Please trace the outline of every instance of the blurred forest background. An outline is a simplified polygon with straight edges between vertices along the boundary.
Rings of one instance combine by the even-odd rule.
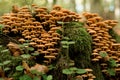
[[[0,0],[0,16],[11,11],[12,5],[18,5],[18,7],[32,4],[36,4],[41,7],[46,6],[44,7],[48,7],[48,9],[52,9],[52,6],[56,4],[62,6],[64,8],[68,9],[72,11],[74,11],[78,13],[81,13],[85,11],[97,13],[105,19],[115,19],[120,20],[120,0]]]

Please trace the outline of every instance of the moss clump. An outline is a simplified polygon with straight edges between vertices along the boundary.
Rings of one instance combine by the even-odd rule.
[[[70,22],[72,23],[65,24],[64,27],[64,36],[69,37],[71,41],[75,41],[75,44],[70,46],[70,51],[69,51],[70,53],[69,54],[71,59],[75,60],[75,63],[77,67],[84,68],[89,67],[90,61],[90,57],[92,49],[91,48],[92,39],[90,35],[89,35],[84,27],[84,24],[80,22]]]

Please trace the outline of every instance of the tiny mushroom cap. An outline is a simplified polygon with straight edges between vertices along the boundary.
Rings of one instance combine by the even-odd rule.
[[[47,43],[44,45],[48,48],[50,48],[54,46],[55,45],[51,43]]]
[[[92,56],[98,56],[99,54],[94,52],[93,54],[92,52]]]
[[[38,43],[34,42],[30,42],[29,45],[35,47],[35,45]]]
[[[61,6],[57,5],[55,5],[54,4],[53,9],[56,8],[54,9],[59,8],[61,9]]]
[[[89,33],[92,34],[96,34],[96,31],[94,30],[89,30],[88,34]]]
[[[55,45],[58,43],[56,42],[50,42]]]
[[[55,37],[51,38],[55,41],[57,41],[61,39],[58,37]]]
[[[47,64],[49,64],[49,61],[45,60],[43,62]]]
[[[93,75],[92,77],[93,79],[97,77]]]
[[[46,50],[49,51],[51,53],[52,53],[56,50],[54,48],[50,48]]]
[[[86,74],[89,76],[87,77],[92,77],[94,75],[91,73]]]
[[[93,41],[98,42],[96,41],[100,41],[100,39],[96,38],[94,38]]]
[[[28,35],[29,36],[25,36],[26,39],[31,39],[32,37]]]
[[[51,13],[49,14],[54,15],[57,11],[56,10],[53,10],[49,12]]]
[[[52,33],[52,36],[55,37],[60,37],[60,34],[55,32],[56,33]]]
[[[106,65],[108,64],[104,63],[99,64],[103,67],[108,66]]]
[[[26,40],[22,38],[18,40],[20,43],[24,43],[25,41]]]
[[[36,47],[38,47],[39,50],[41,47],[42,51],[45,46],[45,45],[42,44],[37,44]]]
[[[59,54],[57,53],[53,53],[49,55],[57,56]]]
[[[83,77],[80,75],[78,75],[74,78],[76,78],[76,80],[83,80]]]
[[[48,55],[46,56],[44,56],[44,58],[51,59],[55,59],[57,57]]]
[[[31,41],[33,41],[37,42],[38,39],[39,41],[39,38],[32,38]]]
[[[8,30],[3,30],[3,33],[7,34],[11,31]]]
[[[112,59],[117,60],[119,58],[116,56],[111,56]]]
[[[94,62],[96,62],[100,60],[96,58],[95,58],[91,60]]]
[[[93,78],[89,78],[88,80],[95,80]]]
[[[88,72],[92,72],[93,70],[89,68],[84,69]]]
[[[104,73],[106,73],[108,71],[105,69],[101,71]]]
[[[17,33],[19,31],[15,28],[14,27],[11,31],[15,33]]]
[[[45,56],[49,54],[49,52],[47,51],[42,51],[39,53],[44,54],[45,54]]]
[[[87,77],[87,74],[83,74],[82,76],[83,78]]]
[[[56,58],[56,57],[51,55],[47,55],[43,57],[50,60],[49,61],[51,64],[51,60]]]
[[[100,59],[101,59],[103,58],[99,55],[95,58]]]
[[[116,68],[115,71],[118,72],[120,71],[120,68]]]

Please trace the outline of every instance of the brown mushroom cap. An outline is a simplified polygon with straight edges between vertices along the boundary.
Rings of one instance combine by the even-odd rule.
[[[37,43],[35,42],[30,42],[29,45],[35,47]]]
[[[49,51],[51,53],[55,51],[55,49],[54,48],[50,48],[46,50]]]
[[[46,57],[49,53],[48,51],[42,51],[39,53],[44,54],[45,54]]]
[[[3,33],[7,34],[11,31],[8,30],[3,30]]]
[[[92,52],[92,56],[98,56],[99,54],[94,52],[93,54]]]
[[[96,62],[100,60],[96,58],[95,58],[90,61]]]
[[[105,69],[101,71],[104,73],[107,73],[107,70]]]
[[[25,42],[25,39],[21,38],[22,39],[17,40],[22,43]]]
[[[45,56],[44,57],[44,58],[51,59],[55,59],[56,57],[55,56],[47,55]]]
[[[84,69],[88,72],[93,72],[93,70],[89,68]]]
[[[87,76],[87,74],[80,75],[84,78],[88,77]]]
[[[108,65],[106,63],[102,63],[100,64],[102,67],[106,67]]]
[[[95,80],[93,78],[89,78],[88,80]]]
[[[83,77],[80,75],[78,75],[74,78],[76,78],[76,80],[83,80]]]

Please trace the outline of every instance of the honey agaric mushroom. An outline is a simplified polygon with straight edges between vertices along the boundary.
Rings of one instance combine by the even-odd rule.
[[[7,34],[11,31],[7,30],[3,30],[4,35],[5,34]]]
[[[75,80],[83,80],[83,77],[81,75],[77,75],[75,78]]]
[[[55,53],[55,52],[49,55],[57,56],[58,54],[59,53]]]
[[[96,34],[96,31],[92,30],[91,30],[87,33],[90,33],[92,36],[92,34]]]
[[[61,7],[57,5],[55,5],[54,7],[53,5],[53,10],[55,10],[60,11],[61,9]]]
[[[60,37],[60,34],[58,33],[52,33],[52,36],[55,37]]]
[[[58,41],[61,39],[58,37],[53,37],[53,39],[52,37],[53,41],[57,42]]]
[[[51,54],[55,52],[55,49],[53,48],[49,48],[46,50],[50,52],[50,54]]]
[[[87,76],[90,78],[92,78],[93,74],[92,73],[88,73]]]
[[[37,42],[38,39],[39,41],[39,38],[35,38],[37,37],[33,38],[32,37],[31,41]]]
[[[49,63],[50,62],[46,60],[42,61],[48,65]]]
[[[87,74],[80,75],[84,78],[88,77],[87,76]]]
[[[95,58],[100,59],[101,59],[103,58],[99,55]]]
[[[18,32],[19,31],[15,28],[10,31],[16,34]]]
[[[20,43],[24,43],[25,41],[26,40],[22,38],[18,40]]]
[[[46,43],[45,45],[47,48],[48,49],[53,47],[55,45],[51,43]]]
[[[25,39],[26,36],[30,36],[31,38],[27,39],[30,40],[29,45],[36,49],[40,53],[45,55],[46,56],[52,56],[55,60],[55,58],[58,54],[60,50],[57,49],[56,45],[60,39],[61,37],[57,32],[56,34],[56,30],[60,30],[60,29],[65,26],[58,26],[60,25],[55,23],[58,21],[79,21],[83,20],[83,16],[85,19],[86,20],[82,21],[86,23],[85,29],[86,28],[88,32],[92,37],[93,42],[92,43],[93,48],[92,55],[91,53],[92,58],[91,60],[96,62],[100,60],[101,68],[103,69],[102,71],[106,69],[106,70],[108,69],[107,65],[104,65],[102,64],[109,60],[110,57],[114,59],[117,64],[119,64],[120,62],[120,58],[119,60],[120,54],[119,55],[120,51],[119,50],[120,46],[117,44],[113,44],[116,43],[116,42],[108,32],[111,29],[116,25],[117,21],[113,20],[106,20],[104,21],[98,14],[84,13],[82,18],[80,15],[65,9],[62,9],[60,6],[54,7],[54,9],[48,13],[47,8],[39,8],[38,6],[34,5],[33,4],[33,8],[36,14],[35,13],[35,17],[31,15],[31,13],[28,7],[24,7],[19,10],[19,12],[15,13],[11,13],[3,16],[3,21],[1,22],[0,20],[0,23],[5,25],[3,29],[3,32],[7,34],[13,32],[10,30],[15,29],[19,30],[17,32],[23,35],[21,36]],[[90,80],[90,79],[92,80],[96,77],[91,73],[93,72],[89,72],[89,74],[85,75],[87,74],[80,75],[84,78]],[[103,57],[105,58],[101,57],[99,53],[101,51],[106,51],[108,55],[109,56]],[[47,61],[48,57],[44,57],[44,58],[43,62],[47,64],[51,63],[52,58],[51,58],[48,60]],[[120,71],[119,67],[118,65],[115,69],[117,73]],[[46,27],[49,27],[49,31],[45,30]],[[52,51],[52,50],[50,51],[51,48],[56,49]],[[17,55],[19,53],[17,52],[13,54]],[[41,21],[36,21],[36,19],[37,18]],[[41,47],[37,45],[42,45]],[[67,20],[64,20],[65,19]]]
[[[104,68],[107,66],[107,65],[108,64],[104,63],[99,64]]]
[[[35,41],[39,44],[42,44],[43,40],[38,39]]]
[[[43,57],[49,60],[49,62],[50,64],[52,59],[56,59],[56,57],[55,56],[47,55]]]
[[[88,80],[95,80],[93,78],[89,78]]]
[[[94,71],[93,70],[89,68],[84,69],[88,72],[86,73],[90,73]]]
[[[115,71],[118,72],[120,71],[120,68],[116,68]]]
[[[46,56],[51,53],[47,52],[49,51],[41,51],[40,54],[44,54]]]
[[[107,73],[107,70],[105,69],[102,70],[103,73]]]
[[[94,58],[90,61],[96,62],[100,61],[98,60],[100,59]]]
[[[40,48],[41,51],[44,50],[45,45],[39,44],[36,45],[39,51]]]
[[[37,43],[35,42],[30,42],[29,45],[35,47]]]
[[[26,35],[28,36],[25,36],[25,39],[31,40],[29,39],[33,38],[29,35]]]
[[[99,54],[94,52],[93,54],[92,52],[92,56],[95,57],[99,55]]]

